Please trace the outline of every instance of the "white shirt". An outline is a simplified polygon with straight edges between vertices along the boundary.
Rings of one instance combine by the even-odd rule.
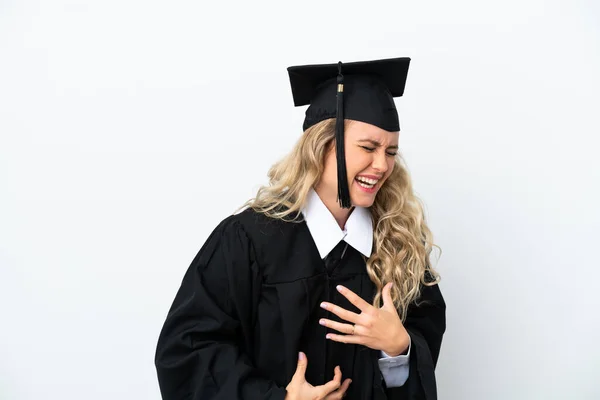
[[[366,257],[370,257],[372,253],[373,237],[373,226],[370,209],[355,206],[349,217],[343,230],[339,226],[333,215],[327,208],[315,191],[311,189],[305,206],[302,212],[312,237],[323,260],[341,240],[343,240]],[[388,388],[402,386],[406,382],[409,372],[409,362],[411,345],[409,341],[408,354],[391,357],[381,351],[382,358],[378,361],[381,372]]]

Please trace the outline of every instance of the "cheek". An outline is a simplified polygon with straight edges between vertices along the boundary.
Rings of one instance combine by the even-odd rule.
[[[324,170],[323,176],[324,180],[330,184],[334,182],[337,184],[337,163],[336,159],[335,152],[330,152],[325,161]]]
[[[388,162],[388,169],[385,176],[386,179],[391,175],[395,166],[395,158],[391,158],[391,156]]]
[[[373,158],[367,153],[363,151],[357,151],[353,148],[351,151],[346,153],[346,157],[347,161],[346,163],[347,171],[349,179],[354,179],[355,176],[362,172],[367,171],[373,162]]]

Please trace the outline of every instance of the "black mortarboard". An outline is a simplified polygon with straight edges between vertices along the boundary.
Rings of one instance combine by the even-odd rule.
[[[410,58],[398,58],[347,63],[294,66],[288,69],[295,107],[310,104],[307,110],[303,126],[303,131],[319,122],[329,118],[336,118],[336,153],[338,169],[338,197],[341,207],[347,208],[351,207],[346,171],[344,148],[344,119],[356,120],[374,125],[391,132],[395,132],[400,130],[397,110],[393,98],[403,96]]]

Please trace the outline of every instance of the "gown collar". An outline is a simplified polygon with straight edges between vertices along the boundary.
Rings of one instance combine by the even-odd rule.
[[[371,257],[373,241],[373,225],[370,211],[366,208],[360,207],[355,207],[349,217],[343,230],[341,230],[334,217],[322,201],[314,189],[310,190],[305,207],[302,209],[302,213],[321,257],[325,258],[342,239],[355,249],[367,257]]]

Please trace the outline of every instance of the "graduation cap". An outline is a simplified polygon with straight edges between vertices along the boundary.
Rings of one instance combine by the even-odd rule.
[[[403,96],[410,59],[408,57],[346,63],[309,65],[287,67],[295,106],[301,106],[309,104],[303,126],[303,131],[325,119],[336,118],[336,152],[338,172],[338,200],[342,208],[351,208],[347,177],[344,147],[344,119],[355,120],[371,124],[391,132],[395,132],[400,130],[397,110],[393,98]]]

